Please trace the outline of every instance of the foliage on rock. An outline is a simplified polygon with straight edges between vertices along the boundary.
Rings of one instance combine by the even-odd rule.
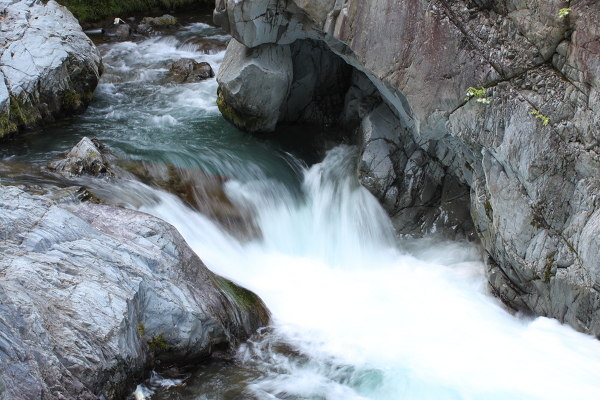
[[[119,17],[129,13],[147,11],[170,10],[178,9],[195,6],[200,3],[209,4],[213,2],[206,0],[131,0],[126,1],[114,0],[56,0],[61,4],[68,8],[80,22],[87,23],[99,21],[103,19]]]

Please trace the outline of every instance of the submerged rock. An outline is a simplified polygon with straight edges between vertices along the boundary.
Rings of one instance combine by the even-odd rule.
[[[177,167],[171,164],[163,164],[144,162],[129,162],[120,163],[122,167],[144,183],[151,186],[160,188],[174,194],[184,201],[188,206],[200,212],[219,224],[233,235],[241,239],[254,238],[260,236],[260,232],[253,222],[254,213],[249,209],[237,204],[233,204],[226,193],[224,185],[228,179],[219,175],[209,174],[199,169]]]
[[[230,36],[226,36],[222,37],[198,37],[192,38],[185,42],[182,47],[189,45],[194,46],[196,51],[204,54],[208,54],[213,55],[225,50],[230,40]]]
[[[156,362],[172,364],[192,363],[210,355],[212,351],[230,349],[269,321],[268,311],[256,295],[210,272],[171,225],[150,215],[126,209],[94,204],[57,203],[45,197],[27,193],[15,187],[0,186],[0,248],[3,255],[0,259],[0,395],[3,400],[76,398],[81,399],[124,398]]]
[[[159,188],[178,196],[185,204],[207,216],[233,235],[241,239],[255,238],[261,235],[253,220],[254,214],[251,209],[238,204],[233,204],[225,192],[226,177],[207,173],[200,169],[177,167],[176,165],[118,159],[110,154],[106,146],[97,140],[85,137],[61,159],[47,164],[47,170],[61,175],[63,182],[54,182],[62,185],[77,185],[74,190],[79,190],[81,184],[84,191],[78,192],[73,196],[82,201],[120,205],[120,201],[112,196],[110,188],[119,187],[119,181],[136,180],[155,188]],[[18,179],[18,172],[36,173],[31,167],[0,163],[0,171],[5,171],[8,176],[13,175]],[[136,193],[132,192],[127,195],[133,205],[137,205]],[[87,177],[116,178],[105,182],[85,178]]]
[[[78,22],[67,9],[55,1],[43,2],[36,0],[0,0],[0,30],[3,34],[0,43],[0,138],[53,120],[57,118],[83,112],[89,103],[102,71],[101,57],[92,42],[83,32]]]
[[[213,69],[208,62],[201,62],[199,63],[192,59],[183,58],[174,63],[171,67],[169,73],[169,80],[176,83],[193,83],[202,81],[211,78],[215,76]]]
[[[290,48],[301,42],[318,41],[354,69],[341,117],[351,128],[359,127],[355,139],[363,152],[360,168],[362,183],[378,197],[400,228],[407,228],[406,233],[433,232],[442,227],[456,232],[474,226],[489,257],[487,269],[491,290],[513,309],[556,318],[584,332],[600,336],[600,268],[598,258],[600,227],[597,194],[600,183],[600,81],[599,4],[591,1],[574,4],[568,18],[560,18],[558,11],[565,6],[561,0],[534,0],[525,2],[455,1],[315,1],[295,0],[279,4],[266,0],[217,0],[213,19],[233,36],[218,77],[220,87],[219,106],[225,118],[247,132],[271,130],[284,120],[282,112],[290,102],[303,102],[305,90],[292,91],[292,85],[309,60],[291,57]],[[323,51],[310,60],[321,71],[329,71],[330,59]],[[466,93],[470,87],[486,89],[480,98],[471,100]],[[261,92],[274,89],[268,100]],[[296,122],[311,121],[302,115]]]

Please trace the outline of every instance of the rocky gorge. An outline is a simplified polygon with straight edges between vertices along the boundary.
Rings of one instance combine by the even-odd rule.
[[[361,147],[359,171],[362,183],[382,202],[400,234],[418,235],[442,231],[464,237],[476,233],[487,254],[487,275],[491,291],[514,310],[556,318],[583,332],[600,336],[600,271],[598,261],[599,212],[597,201],[600,165],[598,146],[600,94],[598,83],[600,67],[600,6],[594,1],[529,0],[525,1],[469,1],[422,0],[412,2],[343,0],[304,1],[300,0],[217,0],[213,19],[233,36],[219,75],[219,106],[224,116],[242,130],[258,133],[272,131],[278,126],[297,122],[323,126],[338,123],[355,132],[350,139]],[[467,90],[482,89],[478,98]]]
[[[550,317],[597,338],[600,334],[600,310],[597,232],[598,138],[599,6],[588,1],[503,1],[217,0],[212,18],[233,37],[203,22],[169,24],[168,33],[155,24],[145,37],[128,16],[110,26],[124,34],[107,31],[99,52],[67,10],[54,1],[0,0],[1,56],[6,98],[0,101],[4,146],[0,148],[0,399],[116,399],[136,395],[160,399],[305,398],[478,398],[482,397],[563,399],[598,393],[594,364],[599,342],[537,315]],[[150,370],[172,370],[182,377],[171,391],[148,392]],[[310,156],[296,149],[316,133],[327,136]],[[551,382],[546,378],[565,360],[579,368]],[[514,318],[480,287],[481,281],[518,317]],[[57,119],[86,110],[87,114],[52,125]],[[485,280],[480,274],[480,244],[485,254]],[[411,241],[424,236],[425,251]],[[285,146],[285,135],[298,137]],[[438,244],[439,237],[458,241]]]

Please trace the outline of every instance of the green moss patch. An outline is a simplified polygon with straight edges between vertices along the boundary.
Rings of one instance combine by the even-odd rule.
[[[262,302],[260,298],[253,292],[238,285],[218,275],[214,275],[215,278],[220,288],[233,296],[237,302],[241,305],[245,307],[253,307],[262,306]]]
[[[0,116],[0,139],[6,136],[17,132],[23,129],[34,125],[36,121],[40,118],[39,112],[29,103],[22,98],[18,98],[15,96],[10,96],[9,105],[7,112]]]
[[[143,323],[139,323],[137,327],[139,337],[140,336],[142,338],[145,332],[145,325]]]
[[[556,252],[554,252],[546,256],[546,261],[543,272],[543,281],[547,283],[549,283],[553,275],[552,272],[552,267],[555,261],[555,258]]]
[[[218,286],[229,298],[237,303],[242,309],[242,311],[250,315],[254,314],[261,321],[263,326],[267,325],[270,319],[270,315],[268,310],[258,295],[249,290],[242,287],[234,283],[227,279],[215,274],[212,274]]]
[[[156,337],[154,336],[153,335],[151,339],[147,341],[150,349],[154,354],[158,354],[168,350],[169,346],[167,341],[164,338],[162,333]]]

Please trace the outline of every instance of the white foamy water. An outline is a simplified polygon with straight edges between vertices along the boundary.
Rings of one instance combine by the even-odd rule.
[[[231,197],[255,203],[264,239],[243,245],[225,234],[200,215],[187,209],[170,195],[160,194],[161,202],[142,209],[173,223],[210,268],[258,293],[273,313],[273,330],[240,349],[239,362],[262,372],[261,376],[248,382],[245,392],[249,398],[270,399],[585,399],[600,397],[600,342],[548,318],[526,319],[509,315],[496,300],[488,295],[478,250],[467,243],[439,243],[429,240],[411,243],[412,255],[395,246],[390,225],[382,209],[367,191],[358,184],[352,165],[354,157],[352,148],[340,147],[330,152],[323,162],[305,171],[302,199],[291,195],[280,185],[262,182],[230,183]],[[275,349],[281,345],[294,349],[291,353]]]

